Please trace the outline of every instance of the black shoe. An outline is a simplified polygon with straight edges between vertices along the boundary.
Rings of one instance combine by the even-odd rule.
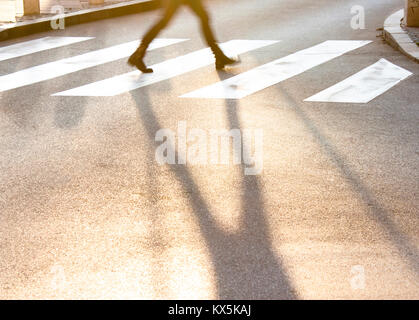
[[[145,50],[141,50],[141,49],[136,51],[129,57],[128,62],[129,65],[134,66],[139,70],[144,73],[153,73],[153,69],[152,68],[148,68],[143,61],[144,54]]]
[[[221,70],[225,68],[225,66],[229,65],[233,65],[238,63],[240,62],[240,58],[238,57],[232,58],[226,57],[228,56],[222,55],[224,56],[216,57],[216,61],[215,65],[217,70]]]

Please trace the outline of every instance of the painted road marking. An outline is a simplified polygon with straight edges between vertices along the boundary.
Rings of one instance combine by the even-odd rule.
[[[411,75],[411,72],[391,63],[385,59],[381,59],[376,63],[368,67],[340,82],[308,98],[303,101],[326,102],[353,103],[367,103],[390,89]]]
[[[264,65],[258,67],[228,79],[186,94],[181,96],[183,98],[202,98],[235,99],[240,99],[302,73],[310,69],[327,62],[346,53],[366,45],[372,41],[351,41],[329,40],[310,48],[302,50]]]
[[[175,58],[153,65],[154,73],[148,74],[143,74],[139,71],[134,71],[103,80],[54,94],[52,96],[113,96],[149,85],[172,78],[214,63],[215,60],[210,49],[206,48]],[[277,43],[280,41],[253,40],[232,40],[220,45],[227,53],[232,52],[239,54]]]
[[[37,39],[11,45],[3,47],[0,47],[0,61],[6,60],[42,51],[72,44],[79,42],[85,41],[94,38],[92,37],[45,37],[43,38]]]
[[[51,79],[71,73],[127,57],[134,51],[139,44],[139,41],[133,41],[131,42],[125,43],[75,56],[59,60],[22,70],[9,74],[0,77],[0,92],[13,89]],[[187,40],[188,39],[155,39],[151,44],[149,50],[151,50],[167,46]]]

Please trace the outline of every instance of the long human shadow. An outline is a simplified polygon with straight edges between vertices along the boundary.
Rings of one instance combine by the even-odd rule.
[[[242,163],[241,170],[242,174],[242,213],[241,218],[242,234],[241,236],[247,239],[251,239],[254,249],[253,253],[262,252],[261,257],[264,257],[268,263],[259,267],[256,273],[259,278],[257,280],[259,284],[269,288],[272,295],[279,288],[281,288],[281,299],[286,291],[288,298],[296,299],[297,295],[285,271],[281,259],[274,254],[270,239],[268,226],[265,213],[263,195],[261,189],[259,176],[255,175],[245,175],[244,166]],[[239,100],[231,99],[225,99],[225,110],[230,129],[239,129],[242,133],[244,128],[242,127],[239,115]],[[243,140],[242,149],[242,154],[250,154],[250,146],[247,146]],[[225,79],[227,75],[222,71],[218,71],[220,80]],[[271,279],[275,283],[270,283]],[[273,273],[276,276],[272,277]]]
[[[370,219],[378,223],[385,232],[389,241],[397,248],[399,254],[416,274],[419,274],[419,253],[417,247],[408,236],[403,233],[391,218],[391,214],[378,202],[373,193],[363,182],[361,178],[346,160],[326,137],[299,105],[286,91],[280,89],[280,94],[302,122],[315,139],[319,146],[323,149],[324,153],[335,165],[339,170],[349,186],[357,193],[359,198],[368,210],[364,210],[368,215]]]
[[[197,218],[199,226],[208,248],[215,273],[218,298],[223,299],[297,299],[298,297],[280,259],[273,251],[264,213],[263,202],[258,179],[251,176],[243,176],[242,190],[243,192],[241,226],[240,231],[234,234],[230,234],[219,228],[198,186],[188,168],[182,165],[170,165],[169,167],[182,187],[185,194]],[[147,87],[140,90],[131,91],[131,95],[136,103],[140,120],[147,133],[151,144],[155,145],[155,133],[162,128],[152,106]],[[233,104],[228,104],[231,127],[238,126],[239,122],[236,113],[238,107]],[[149,161],[155,161],[153,152]],[[177,156],[177,151],[173,150]]]

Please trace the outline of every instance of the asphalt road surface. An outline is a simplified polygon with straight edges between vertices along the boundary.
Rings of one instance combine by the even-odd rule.
[[[0,61],[0,299],[24,298],[245,299],[419,299],[419,208],[419,66],[385,43],[379,35],[385,18],[403,6],[403,0],[222,0],[207,1],[216,35],[231,54],[241,50],[241,64],[216,73],[201,36],[196,18],[186,9],[182,9],[147,56],[146,63],[157,66],[154,75],[141,75],[125,63],[131,51],[125,43],[137,40],[158,17],[158,12],[142,13],[68,27],[1,43],[4,60]],[[264,134],[258,175],[245,175],[250,164],[200,162],[159,165],[155,153],[163,143],[155,140],[157,132],[173,132],[177,155],[182,161],[178,128],[186,125],[187,132],[204,133],[203,149],[212,129],[223,129]],[[365,10],[365,29],[351,28],[352,7],[360,4]],[[257,145],[243,139],[243,157],[257,152]],[[92,37],[88,39],[61,38],[52,42],[44,37]],[[34,47],[32,40],[44,47],[31,53]],[[98,50],[124,44],[111,52]],[[4,56],[13,49],[16,56]]]

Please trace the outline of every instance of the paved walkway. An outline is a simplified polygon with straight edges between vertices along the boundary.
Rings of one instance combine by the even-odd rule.
[[[415,27],[413,29],[413,27],[411,28],[406,28],[406,30],[409,36],[413,41],[414,42],[419,46],[419,28]]]
[[[112,5],[124,3],[128,3],[133,2],[130,0],[105,0],[103,4],[92,5],[87,1],[80,1],[80,6],[71,8],[66,6],[64,8],[64,14],[71,13],[76,13],[83,10],[104,8]],[[35,15],[27,15],[19,17],[16,17],[16,22],[33,22],[37,20],[52,17],[58,13],[54,12],[50,13],[43,13]],[[5,21],[0,21],[0,26],[6,26],[12,23]]]
[[[104,19],[124,15],[137,13],[155,9],[159,6],[159,2],[154,0],[132,0],[128,1],[124,0],[105,1],[105,4],[92,6],[85,2],[81,2],[82,6],[74,10],[67,9],[63,14],[60,14],[59,18],[64,20],[64,24],[66,27],[72,25]],[[0,23],[0,41],[21,37],[36,33],[52,30],[51,23],[52,21],[56,21],[58,14],[43,14],[24,17],[16,22]]]
[[[418,41],[419,32],[419,28],[408,28],[404,27],[402,22],[404,15],[404,11],[405,10],[401,9],[394,13],[387,18],[384,23],[384,39],[391,45],[399,50],[407,56],[419,63],[419,46],[417,45]]]

